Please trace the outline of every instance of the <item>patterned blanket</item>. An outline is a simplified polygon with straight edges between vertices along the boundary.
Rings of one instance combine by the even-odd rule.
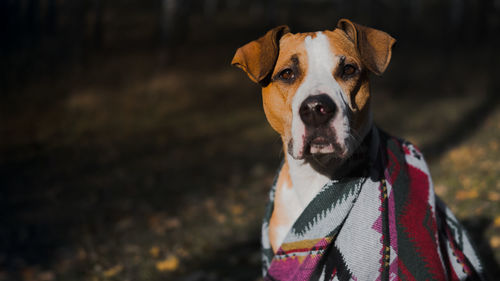
[[[273,185],[262,230],[263,260],[263,272],[265,280],[468,280],[484,280],[482,266],[464,229],[451,212],[435,195],[428,168],[419,150],[408,142],[394,138],[374,128],[372,132],[372,142],[376,141],[374,162],[368,165],[366,176],[354,176],[331,181],[325,185],[305,209],[293,225],[276,254],[272,251],[268,237],[268,228],[273,206],[275,185]]]

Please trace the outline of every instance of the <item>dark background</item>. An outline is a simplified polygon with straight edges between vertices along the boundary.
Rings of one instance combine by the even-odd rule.
[[[262,35],[270,28],[280,24],[289,24],[293,32],[332,29],[342,17],[386,31],[397,39],[391,64],[383,77],[372,79],[376,122],[391,133],[407,138],[422,148],[431,167],[437,192],[467,226],[492,277],[499,277],[500,231],[500,151],[498,141],[500,137],[499,77],[500,1],[496,0],[334,0],[299,1],[173,0],[2,0],[0,7],[0,280],[257,280],[260,274],[259,229],[269,187],[282,157],[280,139],[267,124],[262,110],[259,88],[250,82],[242,72],[229,65],[236,48]]]

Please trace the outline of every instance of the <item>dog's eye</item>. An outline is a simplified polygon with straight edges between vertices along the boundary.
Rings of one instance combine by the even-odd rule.
[[[288,81],[293,80],[295,76],[292,70],[292,69],[288,69],[290,68],[284,70],[279,73],[279,78],[283,80]]]
[[[350,64],[346,64],[343,69],[342,76],[347,77],[348,77],[356,73],[356,69],[357,70],[355,66]]]

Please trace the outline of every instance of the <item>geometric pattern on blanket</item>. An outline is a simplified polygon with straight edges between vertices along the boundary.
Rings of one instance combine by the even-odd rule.
[[[420,151],[409,142],[392,137],[374,127],[371,133],[372,143],[376,143],[374,161],[369,166],[368,176],[348,177],[328,182],[307,206],[289,231],[275,255],[272,251],[268,236],[269,222],[272,213],[276,181],[272,188],[262,228],[262,243],[263,275],[265,280],[454,280],[485,280],[482,266],[467,234],[462,226],[450,211],[435,195],[429,171]]]

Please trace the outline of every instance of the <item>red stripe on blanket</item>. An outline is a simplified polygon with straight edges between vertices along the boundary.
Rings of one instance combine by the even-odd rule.
[[[403,276],[399,276],[397,277],[401,280],[408,281],[416,281],[415,277],[412,275],[406,267],[401,260],[398,260],[398,266],[401,272],[401,275]]]
[[[438,252],[438,246],[435,239],[437,228],[437,224],[429,202],[429,186],[428,175],[415,167],[408,165],[408,174],[410,186],[408,200],[399,217],[401,223],[420,257],[425,262],[428,272],[433,276],[435,280],[445,280],[445,275]]]
[[[387,149],[388,159],[387,167],[388,167],[385,171],[385,176],[391,185],[393,185],[396,179],[400,172],[401,167],[399,162],[397,158],[390,149]],[[388,173],[390,172],[391,174]]]

